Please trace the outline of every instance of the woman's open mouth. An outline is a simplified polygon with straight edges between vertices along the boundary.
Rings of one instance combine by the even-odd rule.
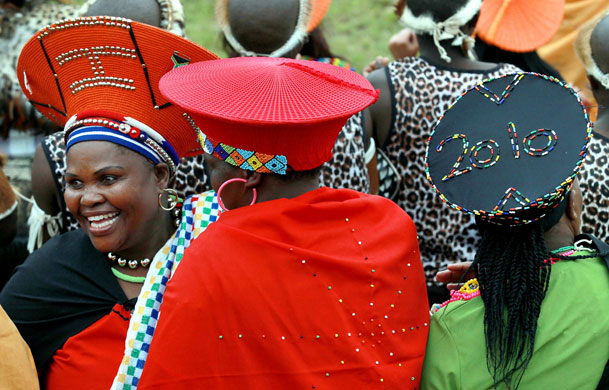
[[[116,222],[120,213],[118,212],[114,212],[112,213],[104,214],[93,216],[85,217],[89,223],[90,230],[96,232],[101,232],[107,230],[112,224]]]

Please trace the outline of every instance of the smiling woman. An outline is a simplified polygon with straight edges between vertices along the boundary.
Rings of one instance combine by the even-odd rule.
[[[116,17],[90,17],[60,21],[40,31],[23,48],[18,67],[19,81],[26,96],[40,112],[64,127],[67,163],[66,174],[65,203],[82,228],[53,238],[29,257],[0,294],[0,301],[30,347],[45,389],[108,389],[122,360],[130,318],[142,286],[156,259],[165,255],[161,250],[175,232],[180,202],[176,191],[172,189],[180,158],[201,153],[196,136],[182,110],[166,101],[157,89],[161,76],[173,68],[187,63],[215,59],[214,54],[191,42],[160,29]]]

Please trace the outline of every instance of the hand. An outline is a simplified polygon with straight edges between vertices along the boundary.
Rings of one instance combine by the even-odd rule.
[[[375,70],[379,69],[388,65],[390,61],[388,57],[377,56],[375,60],[371,61],[368,65],[363,68],[362,73],[363,76],[366,77]]]
[[[463,284],[457,283],[461,280],[465,282],[476,277],[473,269],[470,269],[472,262],[460,262],[453,264],[449,264],[446,270],[440,271],[436,274],[436,279],[438,282],[447,284],[447,288],[450,290],[455,290],[460,288]]]
[[[416,56],[416,55],[419,50],[419,46],[418,41],[415,34],[411,29],[405,28],[391,37],[389,41],[389,49],[391,53],[395,59],[412,56]]]

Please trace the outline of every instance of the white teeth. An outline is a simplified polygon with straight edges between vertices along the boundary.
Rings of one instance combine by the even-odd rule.
[[[105,227],[114,223],[118,218],[118,214],[114,214],[116,215],[115,217],[108,220],[106,220],[102,222],[90,222],[91,227],[97,229]]]
[[[120,213],[116,212],[115,213],[111,213],[103,215],[92,216],[87,218],[89,222],[100,221],[105,219],[114,217],[118,215]]]

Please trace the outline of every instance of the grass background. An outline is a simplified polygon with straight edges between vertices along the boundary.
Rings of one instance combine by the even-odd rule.
[[[345,58],[360,72],[363,67],[379,55],[390,57],[387,45],[390,36],[401,29],[393,10],[394,0],[333,0],[322,24],[323,30],[333,52]],[[215,22],[215,0],[182,0],[186,17],[186,30],[188,38],[211,50],[222,57],[226,56],[221,44],[220,31]]]

